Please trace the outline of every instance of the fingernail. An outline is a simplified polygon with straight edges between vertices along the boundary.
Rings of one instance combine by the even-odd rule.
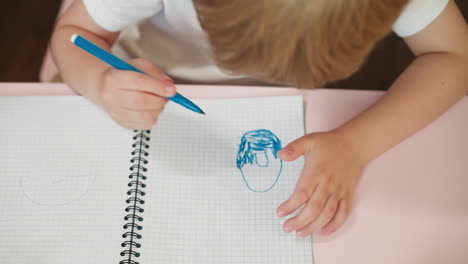
[[[170,94],[171,94],[175,92],[175,86],[171,84],[169,84],[165,86],[165,91]]]
[[[280,151],[285,154],[287,155],[291,155],[292,153],[292,149],[290,147],[286,147],[280,150]]]
[[[291,225],[287,225],[286,227],[285,225],[284,232],[287,232],[288,233],[293,231],[294,229]]]
[[[286,216],[286,212],[283,210],[281,210],[277,212],[277,214],[279,217],[283,217]]]
[[[297,232],[296,231],[296,235],[300,237],[305,237],[307,235],[307,231],[305,230],[301,230]]]

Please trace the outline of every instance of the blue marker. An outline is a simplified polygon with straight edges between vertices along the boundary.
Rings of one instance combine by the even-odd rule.
[[[103,49],[86,39],[76,34],[74,34],[71,38],[72,43],[105,62],[117,69],[122,70],[127,70],[139,72],[144,74],[143,72]],[[201,114],[205,114],[200,108],[188,99],[182,95],[177,92],[174,96],[166,98],[188,109]]]

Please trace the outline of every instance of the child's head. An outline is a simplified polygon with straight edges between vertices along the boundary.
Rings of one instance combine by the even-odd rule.
[[[303,87],[317,87],[327,82],[344,78],[356,72],[375,44],[391,31],[391,27],[409,0],[237,0],[233,1],[217,0],[193,0],[202,27],[206,32],[213,50],[216,63],[222,68],[233,73],[250,75],[263,80]]]

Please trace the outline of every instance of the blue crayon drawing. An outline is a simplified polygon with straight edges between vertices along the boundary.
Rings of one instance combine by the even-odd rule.
[[[271,131],[262,129],[245,132],[241,139],[237,156],[237,167],[240,171],[247,188],[254,192],[262,193],[270,191],[276,184],[282,172],[282,161],[277,157],[277,153],[281,148],[281,143],[277,136],[272,133]]]

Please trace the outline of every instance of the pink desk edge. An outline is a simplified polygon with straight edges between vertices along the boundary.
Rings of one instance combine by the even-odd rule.
[[[466,190],[468,186],[468,98],[467,96],[436,121],[399,145],[388,151],[369,165],[364,174],[356,194],[355,206],[349,220],[338,233],[329,237],[325,237],[319,234],[315,235],[313,248],[316,264],[359,263],[412,263],[437,264],[441,263],[468,264],[468,195]],[[384,93],[365,91],[325,90],[303,91],[285,88],[232,87],[210,86],[180,86],[178,91],[190,98],[225,98],[263,96],[300,95],[304,96],[306,127],[307,132],[329,130],[347,121],[376,101]],[[0,87],[0,96],[15,96],[76,95],[69,88],[61,84],[24,84],[2,83]]]

